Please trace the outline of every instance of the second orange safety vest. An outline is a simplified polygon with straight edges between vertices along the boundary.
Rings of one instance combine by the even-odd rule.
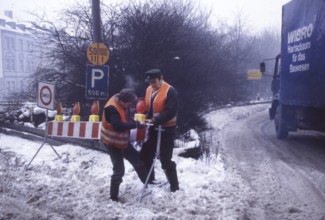
[[[164,81],[163,81],[161,86],[158,92],[153,101],[153,113],[159,113],[163,112],[167,98],[167,94],[169,89],[171,88],[171,85],[170,85]],[[153,90],[151,86],[149,86],[146,91],[146,98],[145,96],[146,108],[146,109],[148,113],[150,108],[151,102],[151,96],[153,92]],[[176,114],[172,119],[168,121],[163,123],[162,126],[165,127],[176,126],[176,119],[177,121]]]

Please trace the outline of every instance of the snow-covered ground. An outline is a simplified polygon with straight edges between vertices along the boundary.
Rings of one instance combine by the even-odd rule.
[[[126,160],[126,173],[120,188],[120,195],[121,203],[114,202],[109,199],[109,192],[110,176],[112,172],[112,167],[109,156],[105,153],[83,148],[78,146],[66,144],[54,148],[63,158],[59,159],[50,146],[45,144],[27,171],[26,167],[42,143],[6,135],[0,133],[0,176],[1,180],[0,219],[246,219],[245,214],[246,203],[244,196],[249,189],[242,186],[240,177],[224,168],[222,160],[222,154],[211,154],[207,160],[196,160],[188,158],[179,157],[180,148],[175,149],[173,158],[177,165],[180,186],[180,190],[170,194],[168,185],[160,187],[154,186],[148,186],[151,193],[138,202],[139,195],[143,186],[130,164]],[[254,113],[266,110],[269,104],[257,105],[221,109],[210,113],[205,116],[211,127],[211,148],[217,148],[223,140],[219,132],[228,124],[247,117]],[[177,146],[184,148],[198,145],[199,141],[194,131],[189,131],[194,140],[185,143],[177,139]],[[156,178],[162,181],[166,179],[158,162]]]

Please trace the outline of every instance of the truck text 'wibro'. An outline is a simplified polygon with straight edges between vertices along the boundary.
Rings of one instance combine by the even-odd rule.
[[[275,68],[271,87],[273,94],[272,104],[269,110],[270,119],[274,121],[276,134],[278,138],[282,139],[287,137],[289,132],[297,131],[298,129],[305,130],[313,130],[325,132],[325,0],[293,0],[283,6],[282,11],[281,53],[275,59]],[[265,64],[263,61],[260,66],[261,72],[265,73]]]

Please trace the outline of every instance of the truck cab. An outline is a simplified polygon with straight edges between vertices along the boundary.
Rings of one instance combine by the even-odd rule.
[[[271,84],[272,97],[272,101],[271,106],[269,109],[269,116],[270,120],[274,120],[275,129],[276,135],[279,139],[283,139],[287,137],[289,132],[289,128],[285,118],[283,117],[284,113],[284,111],[283,107],[280,103],[280,90],[281,68],[281,56],[280,54],[273,58],[264,60],[260,65],[260,70],[264,75],[266,67],[265,61],[268,60],[275,60],[274,70],[273,72]],[[291,126],[291,130],[294,131],[296,130],[296,127]]]

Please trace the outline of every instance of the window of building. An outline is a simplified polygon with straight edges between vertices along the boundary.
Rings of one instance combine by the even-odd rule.
[[[33,42],[32,41],[28,41],[27,44],[28,52],[32,52],[33,48]]]
[[[12,72],[16,70],[15,62],[15,58],[13,53],[9,52],[10,53],[6,53],[5,60],[4,59],[5,65],[4,63],[5,67],[5,70],[9,72]]]
[[[20,82],[20,89],[22,92],[25,86],[24,85],[24,81],[22,79]]]
[[[10,49],[10,45],[9,38],[8,37],[4,37],[4,48],[6,49]]]
[[[31,70],[30,64],[29,60],[26,60],[26,72],[30,72]]]
[[[20,46],[20,50],[23,51],[24,50],[24,46],[23,41],[21,38],[19,41]]]
[[[5,71],[10,71],[10,59],[11,58],[7,57],[5,59]]]
[[[31,59],[27,59],[26,62],[26,72],[30,72],[29,73],[33,72],[34,64],[33,65],[33,60]]]
[[[24,72],[24,58],[23,54],[20,54],[19,57],[19,70],[20,72]]]
[[[31,63],[31,72],[34,72],[35,71],[34,60],[31,59],[30,61]]]
[[[27,72],[33,72],[35,68],[34,66],[34,62],[33,59],[27,59],[26,64],[27,68]]]
[[[11,50],[15,50],[15,42],[14,38],[10,38],[10,48]]]
[[[13,57],[11,60],[10,58],[10,71],[16,71],[15,60]]]
[[[14,81],[10,80],[12,81],[7,81],[6,84],[8,94],[10,94],[10,93],[15,91],[16,87],[15,81]]]
[[[7,81],[6,85],[8,93],[10,93],[11,89],[11,85],[10,81]]]
[[[16,86],[15,81],[11,81],[11,88],[14,93],[16,90]]]

